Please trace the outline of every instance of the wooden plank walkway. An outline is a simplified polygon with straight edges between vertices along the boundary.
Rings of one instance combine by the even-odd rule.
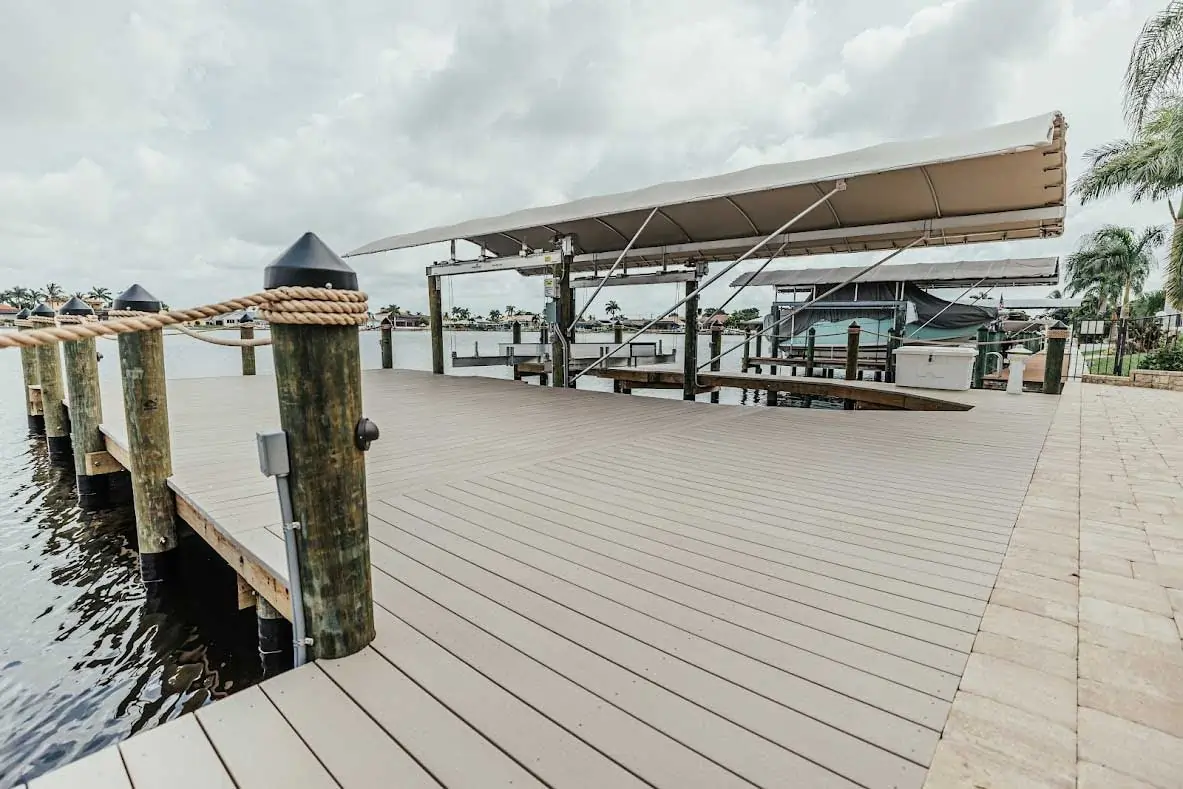
[[[917,789],[923,784],[1058,399],[979,392],[961,394],[974,410],[942,413],[749,408],[545,388],[498,380],[375,370],[364,375],[366,412],[383,430],[367,461],[378,637],[362,654],[292,671],[30,783],[31,789],[70,785],[134,787],[227,786],[873,787]],[[181,513],[266,595],[286,611],[283,553],[274,487],[258,472],[254,432],[278,426],[274,381],[261,377],[169,381],[176,489]],[[123,440],[118,392],[108,392],[104,408],[113,453]]]

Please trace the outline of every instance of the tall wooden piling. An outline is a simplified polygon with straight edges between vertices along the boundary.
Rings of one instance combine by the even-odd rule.
[[[380,335],[381,369],[393,369],[393,324],[389,316],[382,320],[379,329]]]
[[[750,356],[750,348],[752,331],[750,326],[745,326],[744,333],[745,334],[744,338],[743,355],[741,361],[741,372],[745,373],[748,372]]]
[[[1057,395],[1061,393],[1065,352],[1069,333],[1068,327],[1062,321],[1058,321],[1046,330],[1046,355],[1043,388],[1043,393]]]
[[[697,329],[699,297],[693,294],[698,288],[698,281],[688,281],[686,285],[687,300],[685,304],[685,312],[683,354],[683,400],[691,401],[695,399],[697,378]]]
[[[721,368],[721,359],[717,358],[722,352],[723,327],[717,323],[713,323],[711,328],[710,345],[710,370],[718,372]],[[710,402],[716,404],[720,401],[718,388],[710,394]]]
[[[442,300],[440,277],[428,275],[429,326],[431,340],[432,362],[432,372],[438,375],[444,373],[444,354]]]
[[[119,335],[118,343],[134,507],[143,580],[150,590],[175,574],[177,541],[174,498],[167,486],[167,479],[172,473],[170,436],[164,354],[164,340],[161,328]],[[162,303],[140,285],[134,285],[113,301],[113,309],[154,313],[161,311]]]
[[[292,517],[299,525],[297,539],[301,594],[310,659],[339,658],[359,651],[372,641],[375,635],[365,476],[365,443],[359,437],[368,425],[363,417],[358,326],[297,324],[272,321],[272,337],[281,426],[288,436]],[[285,286],[332,287],[339,290],[358,290],[357,274],[315,235],[307,233],[265,269],[264,287],[268,290]]]
[[[102,419],[102,404],[99,383],[98,356],[95,339],[86,339],[62,342],[65,376],[68,390],[69,412],[78,505],[85,510],[99,509],[110,504],[110,476],[121,468],[106,451],[105,439],[99,430]],[[94,316],[93,309],[79,298],[72,298],[60,310],[61,315],[82,318]]]
[[[804,375],[811,378],[814,374],[814,370],[816,339],[816,327],[810,327],[807,332],[805,351],[805,356]]]
[[[545,347],[549,342],[549,332],[548,327],[545,323],[540,327],[539,334],[539,344]],[[539,374],[539,386],[548,386],[549,379],[548,374],[545,370]]]
[[[511,325],[511,343],[516,346],[522,342],[522,331],[520,322],[515,320]],[[521,382],[522,378],[519,365],[516,363],[512,366],[513,380]],[[516,357],[516,347],[513,355]]]
[[[849,382],[857,381],[859,376],[859,359],[861,328],[856,321],[852,321],[847,330],[847,336],[845,366],[845,380]],[[855,410],[856,404],[854,399],[844,399],[843,406],[844,410]]]
[[[256,376],[256,349],[254,345],[248,344],[243,344],[240,349],[241,353],[241,371],[244,376]],[[249,341],[255,339],[255,332],[253,320],[249,315],[244,315],[239,325],[240,339],[244,341]]]
[[[763,331],[761,328],[761,332],[756,334],[755,341],[755,355],[758,359],[762,357],[763,335]],[[762,365],[755,365],[755,370],[757,374],[762,373]]]
[[[624,341],[623,323],[618,321],[619,322],[614,323],[613,330],[613,341],[615,345],[621,345]]]
[[[769,342],[770,350],[770,357],[775,358],[779,355],[780,333],[780,311],[779,307],[774,305],[772,310],[773,324]],[[766,406],[778,406],[778,392],[770,389],[766,391]],[[777,374],[777,366],[774,364],[769,364],[769,372],[772,376]]]
[[[55,342],[38,346],[36,352],[41,401],[44,419],[47,448],[50,462],[59,465],[67,465],[72,462],[72,452],[67,411],[64,403],[65,389],[63,384],[59,344]],[[46,304],[42,302],[30,312],[31,320],[52,321],[56,312]]]
[[[36,348],[22,346],[20,350],[22,366],[22,376],[26,406],[28,428],[30,433],[36,435],[44,435],[45,431],[44,413],[40,396],[37,354]],[[30,312],[26,307],[16,314],[15,321],[20,330],[28,331],[34,327],[28,323]]]
[[[570,365],[564,345],[564,340],[568,344],[573,341],[574,303],[573,290],[570,283],[570,270],[573,259],[573,252],[565,248],[559,259],[559,263],[552,267],[554,294],[555,320],[556,325],[551,337],[551,349],[552,369],[551,386],[561,388],[569,386]]]
[[[988,344],[989,332],[984,326],[978,328],[977,335],[977,355],[974,362],[971,385],[973,389],[983,389],[983,380],[986,373],[986,365],[987,353],[991,350]]]

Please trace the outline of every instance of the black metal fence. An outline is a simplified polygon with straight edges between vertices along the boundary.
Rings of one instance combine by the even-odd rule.
[[[1085,374],[1126,376],[1136,369],[1163,362],[1163,349],[1179,347],[1183,356],[1183,315],[1112,319],[1100,318],[1074,320],[1072,327],[1071,361],[1068,367],[1070,377],[1078,378]]]

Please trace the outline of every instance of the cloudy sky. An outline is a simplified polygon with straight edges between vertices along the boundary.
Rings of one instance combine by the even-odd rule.
[[[216,300],[258,289],[263,265],[307,229],[341,252],[386,235],[526,207],[775,161],[824,155],[889,140],[941,134],[1061,110],[1069,120],[1070,177],[1076,178],[1085,149],[1123,134],[1119,89],[1128,49],[1143,21],[1166,0],[434,0],[429,3],[391,3],[378,0],[102,0],[10,0],[0,32],[0,91],[6,107],[0,129],[0,287],[58,282],[71,291],[101,285],[117,290],[139,281],[173,306]],[[952,254],[991,257],[1063,254],[1100,223],[1163,224],[1166,208],[1117,200],[1070,209],[1064,239],[972,247]],[[373,301],[425,309],[424,265],[447,250],[425,249],[352,259]],[[541,282],[507,273],[452,278],[444,300],[481,312],[508,304],[539,308]],[[646,314],[672,304],[675,285],[617,289],[612,294],[629,314]],[[911,260],[949,259],[950,250],[913,252]],[[765,305],[770,294],[753,292],[734,303]]]

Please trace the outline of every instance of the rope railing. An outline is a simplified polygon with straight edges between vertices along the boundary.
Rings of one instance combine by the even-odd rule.
[[[198,331],[181,324],[171,327],[179,333],[209,344],[230,347],[257,347],[270,345],[272,341],[271,337],[249,339],[235,338],[225,338],[205,335],[210,334],[210,330]]]
[[[259,309],[261,317],[270,323],[333,326],[360,326],[368,321],[367,295],[360,291],[302,287],[282,287],[212,304],[153,313],[115,311],[108,320],[70,323],[48,318],[30,318],[25,331],[0,334],[0,348],[34,347],[55,342],[72,341],[174,327],[254,307]]]

